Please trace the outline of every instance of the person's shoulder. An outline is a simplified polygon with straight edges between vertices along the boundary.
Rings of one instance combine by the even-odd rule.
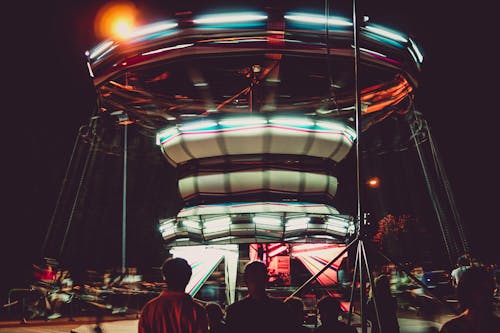
[[[338,321],[338,332],[347,333],[353,333],[357,332],[356,328],[344,322],[340,321]]]
[[[249,301],[248,297],[243,299],[239,300],[227,306],[226,313],[232,313],[240,311],[240,309],[241,309],[246,307]]]
[[[464,331],[464,327],[465,327],[467,322],[466,318],[462,315],[460,315],[451,319],[450,319],[443,324],[440,330],[440,332],[460,332]]]

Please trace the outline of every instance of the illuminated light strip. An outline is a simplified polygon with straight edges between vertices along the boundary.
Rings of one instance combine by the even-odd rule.
[[[94,47],[90,53],[89,57],[92,59],[96,58],[107,50],[113,45],[114,41],[110,40],[106,40],[108,41],[104,41],[96,46],[97,47]]]
[[[267,124],[268,120],[263,118],[255,117],[247,117],[243,118],[224,119],[220,121],[219,120],[219,125],[230,127],[242,126],[247,127],[253,125]]]
[[[218,121],[201,121],[193,123],[188,123],[183,125],[178,129],[181,131],[190,131],[197,130],[205,132],[210,131],[216,132],[233,130],[239,130],[249,128],[255,129],[258,128],[278,128],[298,130],[319,131],[323,131],[325,129],[338,131],[338,134],[343,134],[347,132],[349,136],[353,139],[355,138],[355,132],[349,127],[340,123],[321,121],[315,121],[299,118],[273,118],[268,120],[258,117],[250,117],[246,118],[229,118]],[[157,137],[157,143],[158,141],[158,137],[168,136],[168,130],[175,131],[171,128],[158,132]],[[217,125],[225,127],[215,129]],[[166,138],[161,138],[162,143]],[[267,123],[275,124],[274,126]],[[257,127],[254,125],[262,125]]]
[[[170,21],[166,21],[164,22],[160,22],[144,26],[134,30],[124,36],[127,38],[134,38],[156,33],[173,29],[177,27],[179,23]]]
[[[185,135],[199,135],[214,134],[226,132],[232,132],[250,129],[264,129],[268,128],[273,129],[281,129],[291,131],[309,133],[320,133],[339,134],[344,136],[352,142],[351,136],[343,132],[330,130],[321,130],[319,131],[315,128],[302,128],[283,125],[266,125],[262,126],[257,126],[249,128],[241,127],[242,128],[220,129],[201,129],[198,131],[185,131],[180,134]]]
[[[87,66],[89,73],[90,77],[94,78],[94,74],[90,64],[89,62],[85,63],[87,64]]]
[[[369,31],[378,35],[389,38],[390,39],[401,42],[406,43],[408,42],[408,39],[402,35],[396,32],[394,32],[385,28],[380,27],[371,25],[368,25],[364,27],[364,28]]]
[[[422,63],[424,58],[417,44],[410,38],[409,39],[409,40],[414,51],[417,57],[419,62]]]
[[[414,51],[409,47],[407,49],[410,54],[415,62],[418,63],[420,63]]]
[[[347,127],[342,131],[320,129],[316,127],[314,128],[303,128],[284,125],[273,125],[251,126],[242,126],[238,128],[204,128],[193,125],[193,127],[187,128],[180,128],[180,132],[174,133],[167,137],[162,131],[157,136],[156,141],[158,145],[167,143],[172,137],[179,135],[202,135],[224,133],[249,130],[264,129],[281,129],[291,131],[309,133],[338,134],[343,136],[351,143],[353,143],[356,137],[355,132]],[[213,127],[218,126],[214,122]],[[198,129],[198,132],[193,130]],[[278,136],[281,133],[277,133]]]
[[[371,54],[379,56],[385,58],[387,58],[387,56],[381,53],[371,50],[364,48],[359,48],[361,51]],[[352,48],[354,48],[354,45],[351,45]]]
[[[229,23],[250,22],[266,20],[268,18],[267,15],[258,14],[254,13],[241,14],[237,13],[227,13],[225,14],[221,14],[207,15],[193,20],[193,23],[198,24],[206,24]]]
[[[323,204],[316,204],[301,202],[280,203],[280,202],[253,202],[249,203],[228,203],[216,205],[202,205],[182,208],[177,217],[185,217],[195,215],[210,215],[208,214],[194,214],[197,213],[201,213],[205,210],[217,210],[219,214],[232,214],[257,213],[290,212],[314,214],[337,214],[339,213],[334,207]],[[213,212],[209,214],[218,214]],[[257,210],[261,208],[261,212]]]
[[[168,51],[185,48],[195,45],[192,43],[188,43],[190,44],[180,44],[175,46],[163,48],[147,52],[141,54],[144,56],[147,55],[155,54]]]
[[[327,20],[329,25],[336,26],[353,26],[353,23],[347,19],[340,17],[335,16],[331,16],[327,18],[324,16],[320,15],[296,13],[284,15],[284,18],[288,20],[307,23],[320,24],[326,24]]]

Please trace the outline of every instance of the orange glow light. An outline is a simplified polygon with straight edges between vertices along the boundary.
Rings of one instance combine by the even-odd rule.
[[[103,6],[97,13],[94,23],[94,28],[97,37],[102,39],[111,38],[118,38],[122,39],[127,37],[136,25],[137,9],[133,3],[126,1],[114,1],[116,2],[111,2]]]
[[[369,179],[368,179],[366,183],[370,188],[378,188],[380,185],[380,179],[377,177],[373,177]]]

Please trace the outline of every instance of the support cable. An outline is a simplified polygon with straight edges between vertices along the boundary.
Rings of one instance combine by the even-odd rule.
[[[80,193],[83,186],[84,181],[86,177],[88,167],[95,156],[96,149],[94,149],[95,145],[97,141],[97,133],[95,133],[97,125],[97,118],[92,116],[91,121],[91,131],[93,132],[93,136],[86,159],[84,165],[75,197],[72,207],[71,211],[65,231],[63,239],[60,246],[59,253],[59,257],[62,257],[63,252],[67,239],[73,220],[74,215],[77,207],[80,200]]]
[[[426,121],[426,127],[430,145],[433,157],[439,174],[442,179],[443,184],[451,209],[458,232],[462,248],[463,253],[469,253],[470,249],[469,245],[465,236],[464,228],[462,222],[461,216],[458,210],[452,189],[444,167],[437,147],[435,143],[431,134],[430,129]]]
[[[424,158],[420,148],[420,144],[416,138],[416,134],[412,123],[409,123],[409,125],[412,135],[415,140],[415,145],[417,152],[418,156],[422,169],[426,184],[438,221],[441,231],[445,245],[450,263],[454,262],[453,261],[451,251],[449,243],[450,239],[449,231],[445,228],[442,215],[443,215],[441,206],[430,181],[428,171],[424,161]]]
[[[52,232],[56,216],[59,211],[59,209],[64,191],[66,188],[70,171],[72,167],[75,154],[77,150],[78,145],[82,130],[85,126],[81,126],[78,131],[78,133],[75,139],[70,157],[65,173],[59,192],[56,202],[55,207],[50,220],[49,224],[48,229],[44,238],[41,251],[42,257],[44,257],[48,254],[46,253],[48,241]]]

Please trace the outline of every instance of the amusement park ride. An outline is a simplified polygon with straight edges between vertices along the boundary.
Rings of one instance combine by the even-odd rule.
[[[258,258],[283,275],[285,284],[290,275],[290,257],[299,260],[313,276],[292,294],[296,295],[312,279],[327,287],[337,282],[337,269],[351,246],[357,246],[355,267],[360,285],[371,281],[364,246],[366,217],[360,192],[361,143],[370,129],[390,118],[409,125],[413,146],[430,140],[430,133],[421,114],[415,110],[414,99],[423,60],[422,53],[412,37],[376,24],[358,16],[353,5],[352,17],[332,16],[327,8],[323,14],[272,8],[241,12],[206,13],[184,12],[171,19],[143,26],[131,32],[125,39],[107,39],[86,53],[88,70],[98,95],[98,108],[90,123],[96,129],[105,118],[124,125],[124,206],[126,201],[127,128],[133,126],[144,135],[153,138],[167,162],[176,170],[179,194],[185,205],[176,215],[162,217],[157,225],[165,246],[175,256],[185,257],[196,269],[188,291],[194,295],[216,267],[223,263],[225,268],[226,303],[237,300],[238,276],[244,262]],[[349,154],[356,153],[357,211],[355,216],[344,214],[334,205],[338,187],[350,185],[337,180],[336,170]],[[467,248],[461,232],[462,248],[452,240],[446,222],[439,220],[450,258]],[[124,231],[122,261],[125,267],[125,236]],[[123,231],[126,230],[125,206],[123,212]],[[435,206],[437,216],[441,208]]]

